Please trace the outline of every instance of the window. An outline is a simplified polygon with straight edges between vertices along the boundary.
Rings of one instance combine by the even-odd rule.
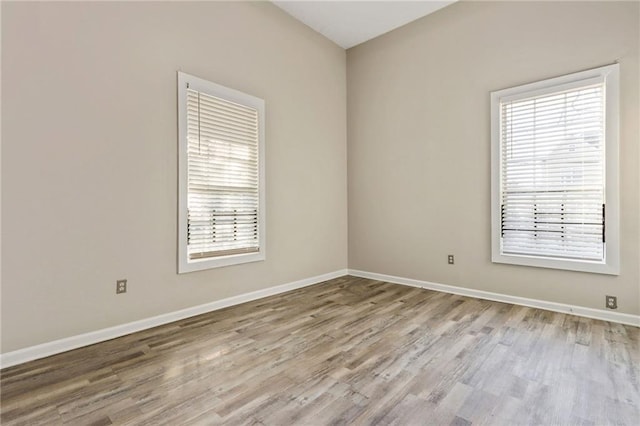
[[[265,258],[264,162],[264,100],[179,72],[178,77],[179,151],[179,219],[178,273],[187,272],[261,260]]]
[[[611,274],[619,274],[618,171],[618,78],[619,66],[617,64],[493,92],[491,96],[492,131],[492,262]]]

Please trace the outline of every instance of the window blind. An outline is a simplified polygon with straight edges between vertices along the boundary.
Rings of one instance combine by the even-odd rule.
[[[187,151],[188,183],[187,210],[187,251],[190,260],[259,251],[259,210],[258,113],[257,109],[187,88]]]
[[[501,249],[504,254],[526,255],[596,261],[604,261],[604,217],[605,213],[604,194],[604,126],[605,120],[604,83],[592,83],[538,96],[500,102],[501,164]]]

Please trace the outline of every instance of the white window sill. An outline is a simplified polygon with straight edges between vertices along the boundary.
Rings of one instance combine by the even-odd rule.
[[[519,255],[512,255],[498,254],[494,253],[492,257],[492,262],[524,266],[538,267],[574,271],[614,275],[619,275],[619,265],[602,261],[591,261],[553,258],[547,257]]]
[[[224,256],[217,258],[210,258],[194,260],[189,261],[185,259],[180,259],[178,267],[178,273],[185,273],[209,269],[235,265],[253,262],[264,261],[265,259],[265,252],[259,252],[257,253],[248,253]]]

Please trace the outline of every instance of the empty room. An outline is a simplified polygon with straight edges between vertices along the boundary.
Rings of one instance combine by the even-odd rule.
[[[640,1],[1,1],[0,424],[5,425],[609,425],[637,425],[640,420]]]

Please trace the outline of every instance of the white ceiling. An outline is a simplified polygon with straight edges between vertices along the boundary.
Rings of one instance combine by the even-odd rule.
[[[457,0],[441,1],[424,0],[420,1],[344,1],[326,0],[304,1],[271,1],[277,6],[342,47],[347,49],[383,34],[433,12],[455,2]]]

